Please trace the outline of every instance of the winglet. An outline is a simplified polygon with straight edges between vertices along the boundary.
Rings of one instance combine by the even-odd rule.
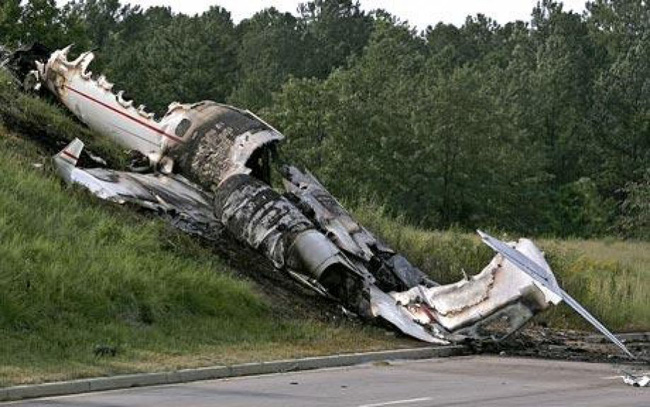
[[[67,182],[71,181],[70,175],[72,171],[76,166],[80,155],[84,147],[84,143],[77,138],[61,151],[53,157],[56,168],[61,177]]]
[[[84,147],[84,143],[80,139],[76,138],[54,157],[55,160],[61,160],[65,163],[69,165],[76,166],[80,155]]]

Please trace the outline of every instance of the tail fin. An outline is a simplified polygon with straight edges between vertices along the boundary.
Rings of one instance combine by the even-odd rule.
[[[67,182],[71,181],[70,175],[72,171],[76,166],[80,155],[84,147],[84,143],[77,138],[73,141],[61,151],[53,157],[56,168],[61,177]]]

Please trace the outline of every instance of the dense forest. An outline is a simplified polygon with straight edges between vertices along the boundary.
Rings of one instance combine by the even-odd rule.
[[[98,58],[92,69],[103,73],[136,100],[162,115],[170,101],[191,102],[210,99],[253,110],[288,136],[278,159],[296,162],[310,169],[336,195],[350,202],[371,200],[405,221],[433,228],[465,228],[486,227],[537,235],[586,237],[608,235],[648,239],[650,235],[650,7],[645,0],[598,0],[588,3],[584,15],[565,11],[561,3],[543,0],[531,12],[530,21],[497,22],[483,15],[468,16],[462,27],[439,23],[420,32],[382,9],[367,13],[353,0],[316,0],[302,4],[294,15],[268,8],[235,25],[228,10],[214,6],[201,15],[187,16],[159,6],[145,10],[116,0],[76,0],[58,9],[54,0],[2,0],[0,7],[0,43],[11,49],[38,41],[52,48],[75,43],[77,52],[95,48]]]

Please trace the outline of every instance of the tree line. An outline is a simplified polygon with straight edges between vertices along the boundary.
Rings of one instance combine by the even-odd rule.
[[[170,101],[192,102],[207,99],[229,103],[255,111],[287,136],[280,158],[308,167],[336,195],[348,201],[372,200],[409,222],[436,228],[465,228],[488,227],[537,235],[591,237],[611,234],[650,239],[650,7],[645,0],[591,0],[583,14],[566,11],[560,2],[541,0],[531,12],[530,20],[501,24],[481,14],[469,16],[461,27],[440,23],[420,31],[383,10],[364,12],[356,0],[315,0],[301,4],[295,15],[268,8],[235,25],[228,10],[215,6],[201,14],[189,16],[158,6],[146,10],[115,0],[76,0],[58,8],[54,0],[5,0],[0,8],[0,43],[14,47],[39,41],[53,48],[75,43],[77,50],[94,49],[100,55],[92,70],[103,73],[136,100],[162,115]]]

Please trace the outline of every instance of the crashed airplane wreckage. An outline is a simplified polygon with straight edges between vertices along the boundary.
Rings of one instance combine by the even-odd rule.
[[[285,191],[282,195],[271,187],[272,152],[284,136],[251,112],[208,101],[191,104],[171,104],[165,116],[158,120],[142,106],[137,107],[120,92],[114,93],[112,84],[103,76],[95,77],[87,69],[94,57],[89,51],[72,62],[67,59],[68,49],[54,51],[47,60],[36,62],[37,68],[31,75],[86,125],[124,147],[144,155],[154,171],[146,174],[100,169],[77,168],[77,161],[84,144],[77,139],[54,157],[59,174],[68,182],[82,185],[100,198],[122,203],[129,202],[164,213],[181,229],[190,224],[205,229],[225,229],[239,241],[264,255],[274,266],[322,295],[336,299],[347,309],[366,319],[381,318],[409,336],[431,343],[445,344],[470,340],[500,340],[519,329],[536,314],[563,300],[579,312],[628,354],[632,356],[621,342],[558,286],[554,276],[542,253],[530,240],[522,239],[513,244],[507,244],[480,232],[484,242],[499,253],[480,273],[454,284],[439,285],[355,221],[352,217],[313,175],[290,166],[282,167]]]

